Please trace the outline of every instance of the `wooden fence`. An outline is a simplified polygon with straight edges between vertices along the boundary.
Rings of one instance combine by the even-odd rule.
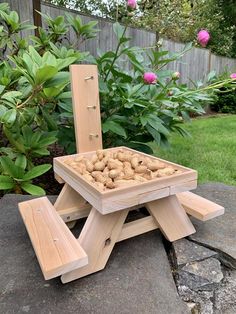
[[[236,59],[234,59],[213,55],[209,49],[194,48],[187,53],[179,60],[168,65],[167,68],[181,73],[181,81],[186,83],[190,81],[202,80],[210,71],[215,70],[218,74],[227,71],[231,72],[236,72]],[[98,49],[101,51],[115,50],[117,42],[112,29],[113,22],[92,16],[85,15],[80,13],[79,15],[84,22],[88,22],[92,20],[97,20],[100,31],[97,37],[87,41],[80,50],[89,51],[92,55],[96,55]],[[0,2],[9,2],[11,9],[17,11],[20,17],[21,21],[28,21],[33,24],[35,20],[34,8],[39,6],[40,0],[0,0]],[[129,27],[127,31],[130,38],[131,36],[131,44],[140,47],[151,47],[156,45],[156,33],[149,31],[131,27]],[[78,12],[51,5],[42,1],[41,4],[41,12],[49,14],[51,17],[55,17],[59,15],[63,15],[67,12],[73,15],[79,14]],[[179,52],[184,49],[185,44],[164,39],[162,49],[172,52]],[[74,33],[71,29],[69,33],[70,40],[73,40]],[[24,31],[21,36],[26,36],[30,32]]]

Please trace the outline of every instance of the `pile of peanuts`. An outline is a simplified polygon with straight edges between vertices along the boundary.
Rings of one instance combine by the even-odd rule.
[[[121,149],[117,151],[113,151],[99,150],[89,159],[83,156],[78,156],[72,160],[67,158],[64,162],[78,172],[86,180],[90,183],[95,185],[99,190],[104,191],[108,189],[112,189],[126,185],[135,184],[146,182],[155,178],[170,176],[174,174],[181,173],[181,170],[178,170],[157,160],[145,156],[137,153],[137,154],[127,150]]]

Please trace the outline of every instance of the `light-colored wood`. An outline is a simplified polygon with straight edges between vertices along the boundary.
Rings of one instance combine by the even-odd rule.
[[[55,173],[54,172],[54,177],[56,181],[60,184],[66,183],[65,182],[65,181]]]
[[[64,162],[68,159],[70,160],[78,156],[84,156],[89,158],[96,152],[90,152],[73,155],[54,158],[54,171],[93,206],[103,214],[105,214],[147,202],[170,195],[171,191],[173,194],[175,185],[177,191],[185,191],[196,186],[197,172],[191,169],[154,157],[141,153],[141,155],[148,156],[154,160],[159,160],[181,171],[182,172],[171,176],[159,178],[135,185],[131,185],[117,188],[112,190],[108,190],[101,192],[96,186],[91,184],[87,181],[77,172],[71,167]],[[122,149],[136,153],[138,152],[125,147],[119,147],[117,148],[108,149],[105,151],[113,151],[118,149]]]
[[[89,203],[79,207],[74,207],[63,210],[58,211],[58,213],[63,220],[63,221],[67,223],[68,222],[81,219],[82,218],[84,218],[88,216],[91,210],[91,206]],[[128,208],[129,211],[136,210],[142,207],[143,207],[142,203],[141,205],[136,205]]]
[[[192,216],[200,220],[205,221],[216,217],[224,214],[224,207],[193,193],[189,192],[185,192],[177,194],[177,197],[187,213]]]
[[[67,184],[65,184],[58,197],[54,205],[55,209],[61,213],[59,214],[64,216],[64,215],[72,210],[73,213],[75,210],[75,208],[79,209],[80,207],[82,212],[88,208],[90,207],[91,210],[91,205],[77,192],[70,186]],[[65,221],[72,221],[71,217],[67,217],[69,218]]]
[[[65,223],[69,222],[83,218],[87,217],[89,214],[92,207],[89,203],[82,206],[69,208],[63,210],[59,210],[58,213]]]
[[[86,152],[96,150],[102,148],[102,142],[101,121],[100,110],[99,95],[98,80],[97,65],[70,65],[71,80],[72,94],[73,108],[73,112],[75,128],[76,142],[77,152]]]
[[[180,193],[180,192],[192,190],[197,188],[197,180],[191,180],[193,181],[189,181],[182,183],[176,184],[172,186],[170,186],[170,195],[175,195],[176,193]]]
[[[87,275],[98,271],[104,268],[115,244],[116,243],[129,210],[125,210],[105,215],[103,215],[94,208],[93,207],[90,213],[83,228],[78,240],[80,244],[85,250],[88,256],[89,261],[89,265],[77,269],[62,275],[61,279],[63,283],[69,282],[76,279],[83,277]]]
[[[44,197],[20,203],[19,204],[20,212],[26,227],[33,246],[45,279],[50,279],[61,275],[81,266],[88,264],[88,258],[84,250],[57,213],[47,197]]]
[[[196,231],[185,211],[179,202],[176,196],[172,195],[158,200],[147,203],[146,207],[150,213],[156,221],[159,227],[167,239],[172,242],[190,235],[196,232]]]
[[[118,239],[117,242],[119,242],[145,233],[159,228],[156,222],[153,218],[152,216],[149,216],[127,223],[124,224]]]

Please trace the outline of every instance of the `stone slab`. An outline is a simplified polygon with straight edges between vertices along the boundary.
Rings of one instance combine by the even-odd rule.
[[[213,251],[206,248],[186,239],[180,239],[180,240],[173,242],[173,247],[175,254],[177,265],[180,266],[196,261],[200,261],[210,257],[217,256],[217,253]]]
[[[223,274],[221,270],[221,264],[217,259],[213,258],[209,258],[199,262],[195,262],[186,265],[178,271],[178,285],[188,286],[191,289],[196,290],[200,289],[207,290],[211,289],[223,279]]]
[[[223,281],[219,287],[215,292],[215,313],[218,314],[224,313],[225,314],[235,314],[236,312],[236,271],[232,271],[227,273]]]
[[[117,244],[105,269],[97,273],[64,285],[58,278],[45,282],[43,278],[31,244],[22,220],[18,212],[17,203],[30,198],[29,196],[6,195],[0,202],[1,219],[0,224],[0,289],[1,293],[0,304],[0,313],[9,313],[58,314],[83,313],[108,314],[167,314],[171,313],[180,314],[190,313],[187,307],[177,293],[164,247],[158,230],[146,234]]]
[[[194,192],[225,207],[225,214],[208,221],[204,222],[199,221],[196,219],[192,218],[192,222],[193,222],[196,228],[197,232],[189,237],[191,239],[210,248],[212,248],[219,252],[219,256],[223,264],[236,270],[236,187],[231,186],[227,186],[219,183],[214,184],[204,184],[198,187],[198,189]]]

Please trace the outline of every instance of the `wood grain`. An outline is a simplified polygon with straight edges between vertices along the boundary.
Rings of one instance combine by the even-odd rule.
[[[196,231],[185,211],[179,202],[176,196],[172,195],[146,204],[146,208],[148,209],[150,213],[156,221],[157,224],[167,239],[172,242],[185,237],[196,232]]]
[[[88,264],[88,258],[85,252],[76,239],[67,227],[64,222],[57,213],[47,197],[44,197],[20,203],[19,204],[19,208],[33,246],[45,279],[50,279],[56,277],[74,269]]]
[[[93,65],[70,65],[73,110],[74,122],[75,127],[76,143],[77,152],[86,152],[96,150],[102,148],[102,141],[101,122],[100,109],[99,96],[98,79],[97,66]],[[94,78],[92,79],[85,80],[90,77]]]
[[[224,207],[213,202],[193,193],[189,192],[185,192],[177,194],[177,197],[187,213],[192,216],[200,220],[205,221],[216,217],[224,214]]]
[[[158,229],[158,226],[156,222],[151,215],[150,217],[146,217],[127,223],[126,222],[123,226],[120,234],[117,241],[118,242],[140,235],[153,230]]]
[[[115,244],[116,243],[129,210],[125,210],[105,215],[103,215],[94,208],[93,207],[90,213],[83,228],[78,240],[80,244],[84,249],[88,255],[89,265],[77,269],[65,274],[61,278],[62,282],[64,283],[83,277],[87,275],[98,271],[104,268]]]

